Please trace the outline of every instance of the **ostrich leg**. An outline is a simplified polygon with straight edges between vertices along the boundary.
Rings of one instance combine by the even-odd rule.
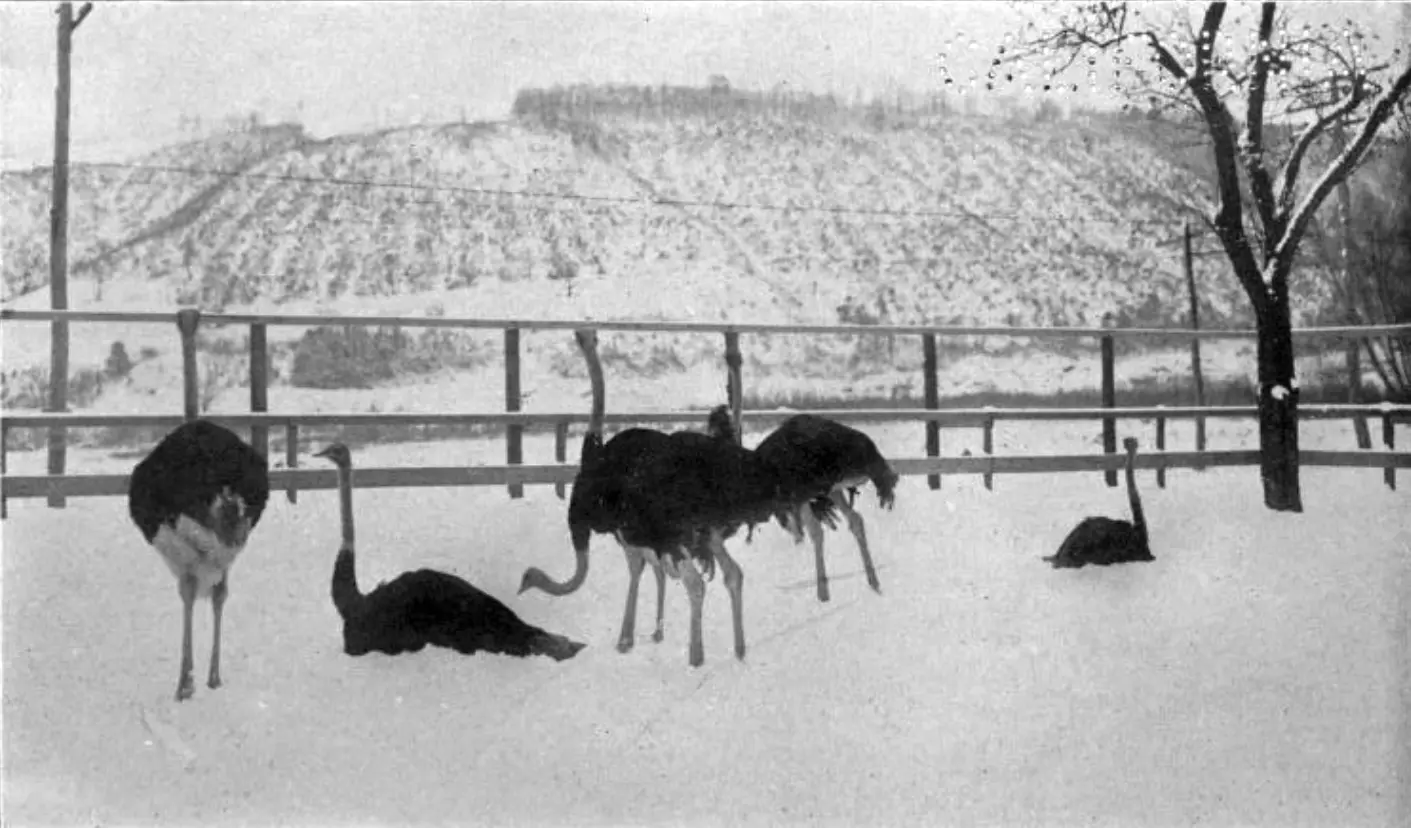
[[[629,568],[629,586],[617,648],[620,653],[628,653],[635,645],[635,617],[637,608],[639,584],[646,562],[643,550],[626,543],[622,544]]]
[[[229,575],[228,570],[219,583],[213,585],[210,598],[213,616],[213,639],[209,666],[208,687],[212,689],[220,687],[222,683],[220,673],[221,631],[222,627],[223,607],[228,594],[228,581]]]
[[[813,545],[815,558],[817,585],[817,597],[820,602],[829,602],[830,596],[824,553],[824,530],[810,506],[805,504],[797,513]]]
[[[867,541],[864,522],[862,516],[850,505],[851,498],[845,498],[841,492],[835,490],[831,495],[832,500],[844,513],[850,529],[858,544],[865,570],[867,580],[870,587],[880,594],[880,585],[870,553]]]
[[[680,576],[686,589],[690,603],[689,662],[692,667],[700,667],[704,662],[702,635],[702,616],[705,585],[701,574],[687,549],[683,547],[680,551],[683,557],[679,567]]]
[[[740,567],[727,552],[719,532],[711,531],[711,544],[722,571],[723,580],[729,594],[731,605],[735,652],[738,659],[744,659],[746,649],[743,625],[743,605],[742,601],[743,573]]]
[[[192,632],[193,610],[197,589],[197,578],[190,574],[181,576],[178,582],[179,591],[183,604],[183,629],[180,674],[175,699],[180,702],[194,695],[192,645]]]
[[[661,642],[664,637],[663,625],[665,592],[665,576],[663,567],[659,559],[652,558],[652,567],[655,575],[657,588],[657,598],[656,621],[655,629],[652,637],[654,642]]]

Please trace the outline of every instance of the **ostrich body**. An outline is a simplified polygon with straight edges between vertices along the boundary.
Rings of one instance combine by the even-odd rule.
[[[228,573],[260,519],[269,497],[268,461],[231,431],[206,420],[192,420],[173,430],[135,467],[129,482],[129,514],[147,542],[155,548],[176,578],[183,605],[182,655],[176,698],[179,702],[193,696],[192,619],[196,598],[209,597],[213,614],[213,636],[207,686],[213,690],[222,684],[219,668],[223,607],[228,594]]]
[[[356,580],[351,456],[347,446],[335,442],[316,455],[332,461],[338,469],[342,539],[331,582],[331,598],[343,622],[344,652],[353,657],[375,650],[390,655],[419,651],[428,645],[445,647],[467,655],[482,651],[515,656],[544,655],[560,661],[573,657],[585,645],[526,623],[502,603],[457,576],[429,569],[405,573],[363,595]]]
[[[1134,464],[1138,446],[1135,438],[1127,437],[1123,442],[1126,453],[1125,478],[1132,515],[1132,522],[1097,516],[1084,519],[1067,536],[1056,554],[1043,558],[1057,568],[1075,568],[1090,564],[1100,565],[1155,560],[1149,548],[1147,528],[1135,482]]]
[[[596,353],[596,334],[590,331],[578,331],[576,339],[588,362],[593,398],[589,425],[581,448],[579,468],[570,497],[568,520],[575,557],[575,569],[568,581],[558,583],[536,567],[527,568],[521,580],[520,594],[532,588],[557,596],[569,595],[579,589],[586,579],[591,535],[595,533],[616,535],[627,518],[623,493],[625,482],[639,475],[646,464],[669,447],[672,435],[648,428],[629,428],[618,433],[605,443],[602,436],[605,407],[605,385]],[[648,564],[652,567],[656,580],[656,623],[652,638],[658,642],[662,641],[665,592],[665,576],[660,559],[630,548],[618,537],[626,556],[629,574],[629,586],[617,648],[621,652],[629,652],[635,644],[635,621],[641,575]]]
[[[830,598],[824,555],[824,525],[835,526],[834,509],[842,512],[858,545],[869,586],[880,593],[880,585],[870,553],[863,518],[852,506],[859,485],[872,481],[883,508],[892,509],[898,476],[878,450],[871,438],[857,429],[815,415],[801,414],[788,419],[757,446],[755,452],[792,484],[801,497],[777,518],[800,544],[806,531],[814,546],[818,599],[826,603]]]

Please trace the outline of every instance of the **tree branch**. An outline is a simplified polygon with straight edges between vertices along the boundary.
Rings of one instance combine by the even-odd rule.
[[[1273,50],[1271,44],[1275,14],[1275,3],[1266,1],[1262,6],[1258,34],[1258,47],[1253,57],[1254,67],[1248,81],[1245,134],[1242,143],[1242,156],[1251,185],[1256,208],[1267,239],[1276,239],[1282,236],[1282,217],[1277,214],[1271,177],[1264,162],[1265,148],[1264,143],[1263,122],[1269,72],[1271,67]]]
[[[1411,87],[1411,63],[1408,63],[1388,89],[1377,99],[1354,139],[1321,176],[1293,213],[1286,230],[1277,243],[1275,258],[1286,266],[1291,264],[1293,255],[1312,217],[1334,186],[1346,178],[1357,165],[1370,147],[1380,126],[1394,113],[1397,102]],[[1291,188],[1294,179],[1290,176],[1285,185]]]

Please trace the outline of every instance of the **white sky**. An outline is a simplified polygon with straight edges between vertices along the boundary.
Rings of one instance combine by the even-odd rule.
[[[267,121],[299,119],[317,135],[414,122],[451,120],[464,111],[472,119],[502,119],[519,88],[576,82],[703,83],[710,74],[725,74],[737,87],[767,88],[781,82],[812,91],[875,92],[896,83],[921,92],[940,87],[939,55],[944,52],[953,75],[983,70],[1004,32],[1018,28],[1022,13],[1001,2],[434,2],[100,2],[74,36],[72,140],[74,160],[121,157],[175,140],[181,114],[200,116],[207,127],[227,115],[258,109]],[[52,161],[56,3],[0,1],[0,96],[3,100],[0,160],[8,168]],[[1392,2],[1299,5],[1383,25],[1402,20]],[[973,38],[982,48],[963,48]]]

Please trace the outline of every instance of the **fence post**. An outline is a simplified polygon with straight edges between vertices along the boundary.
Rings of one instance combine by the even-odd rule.
[[[1193,330],[1200,330],[1199,304],[1196,284],[1194,274],[1190,224],[1184,226],[1184,253],[1183,260],[1190,305],[1190,325]],[[1190,347],[1195,396],[1195,404],[1199,409],[1205,406],[1205,398],[1201,356],[1200,338],[1196,336],[1191,339]],[[1202,453],[1206,451],[1206,419],[1198,415],[1195,419],[1196,451]],[[1204,469],[1204,463],[1197,463],[1195,469]]]
[[[1110,409],[1115,407],[1115,349],[1113,335],[1108,334],[1101,337],[1101,357],[1102,407]],[[1116,431],[1116,420],[1112,417],[1103,417],[1102,434],[1104,454],[1115,455],[1117,446]],[[1104,472],[1107,485],[1112,488],[1118,486],[1118,476],[1115,468],[1109,466]],[[1111,315],[1104,317],[1104,327],[1110,327]]]
[[[196,339],[196,334],[200,319],[200,310],[192,308],[186,308],[177,312],[176,319],[181,339],[184,387],[184,416],[187,421],[199,418],[199,390]]]
[[[939,410],[937,342],[935,334],[926,332],[923,336],[923,372],[924,404],[927,410]],[[940,456],[940,423],[935,420],[927,420],[926,425],[926,453],[928,458],[935,458]],[[939,474],[930,474],[927,479],[930,490],[938,490],[941,486],[941,478]]]
[[[982,449],[987,458],[987,469],[983,477],[984,485],[987,490],[993,491],[993,434],[995,419],[991,417],[987,417],[984,422],[982,441]]]
[[[569,422],[561,421],[555,424],[555,461],[561,464],[566,463]],[[565,499],[565,483],[559,482],[554,484],[556,494],[560,500]]]
[[[734,331],[726,331],[724,335],[725,339],[725,357],[728,371],[727,392],[728,400],[731,410],[731,416],[738,440],[742,445],[743,439],[742,423],[743,395],[742,370],[742,358],[739,346],[739,333]]]
[[[1156,434],[1155,438],[1157,450],[1164,453],[1166,445],[1166,419],[1164,415],[1158,415],[1156,419]],[[1156,479],[1158,487],[1164,489],[1166,484],[1166,460],[1162,457],[1156,470]],[[1165,408],[1163,404],[1158,404],[1157,408]]]
[[[505,328],[504,346],[505,350],[505,410],[510,414],[521,410],[520,362],[520,331],[517,327]],[[522,462],[522,425],[510,424],[507,428],[507,464],[519,466]],[[523,498],[523,485],[513,483],[508,485],[510,498]]]
[[[299,440],[297,424],[291,422],[287,423],[286,441],[286,467],[291,470],[298,468],[298,450]],[[291,480],[286,490],[287,501],[292,504],[297,504],[297,485]]]
[[[268,409],[267,395],[268,373],[267,326],[263,323],[252,323],[250,330],[250,404],[252,413],[266,413]],[[267,458],[269,453],[269,430],[267,426],[256,425],[251,428],[251,437],[253,448],[259,453]]]
[[[1391,411],[1383,412],[1382,422],[1383,438],[1384,447],[1389,451],[1395,450],[1395,442],[1394,421]],[[1394,466],[1389,466],[1384,469],[1384,481],[1388,488],[1394,491],[1396,490],[1396,470]]]
[[[7,452],[8,436],[9,430],[7,425],[2,421],[0,421],[0,477],[5,476],[7,469]],[[3,487],[0,487],[0,519],[7,518],[7,499]]]

